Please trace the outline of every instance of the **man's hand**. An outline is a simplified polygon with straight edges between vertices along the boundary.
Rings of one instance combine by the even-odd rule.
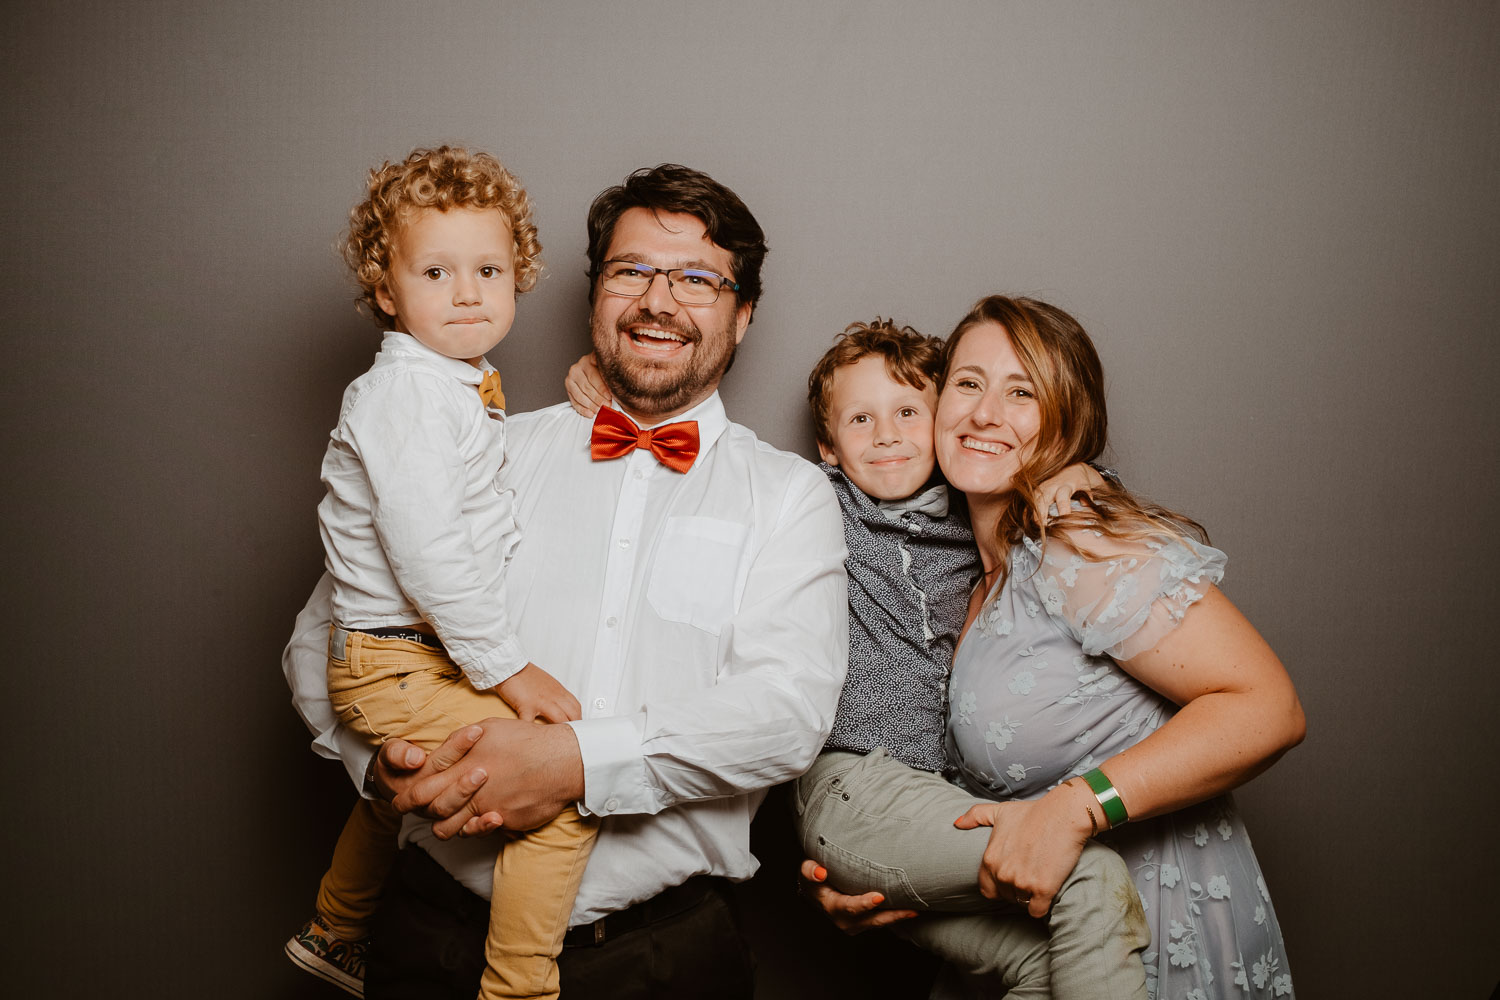
[[[472,746],[483,734],[483,729],[477,725],[463,728],[451,734],[446,741],[429,755],[419,747],[400,739],[393,739],[382,745],[376,756],[372,785],[375,795],[391,803],[418,782],[447,770],[464,757]],[[454,792],[470,798],[485,782],[488,774],[481,768],[465,770],[458,779]],[[476,835],[500,828],[502,817],[497,813],[493,812],[472,817],[471,827],[464,830],[465,835]]]
[[[561,723],[581,718],[581,705],[571,692],[546,671],[534,664],[529,663],[494,689],[516,713],[521,721],[530,722],[540,718],[552,723]]]
[[[581,753],[572,729],[565,725],[539,725],[514,719],[491,719],[452,734],[428,759],[443,758],[440,766],[423,766],[411,779],[401,783],[391,804],[401,812],[416,812],[435,821],[432,828],[439,839],[487,832],[501,824],[508,830],[530,830],[547,822],[585,794]]]
[[[917,911],[896,909],[882,910],[877,909],[885,900],[881,893],[873,892],[857,896],[845,895],[823,883],[827,876],[826,870],[812,860],[805,860],[801,867],[802,891],[820,906],[835,924],[847,934],[853,935],[915,917]]]

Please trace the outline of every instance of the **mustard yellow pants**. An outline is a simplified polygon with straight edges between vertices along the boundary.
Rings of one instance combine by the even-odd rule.
[[[506,839],[496,860],[486,952],[487,963],[479,994],[481,998],[558,997],[557,961],[574,899],[597,831],[597,822],[570,808],[543,827]],[[340,650],[331,643],[328,667],[329,698],[343,725],[368,737],[374,747],[396,736],[432,750],[454,730],[491,717],[516,717],[510,707],[495,693],[476,691],[446,654],[415,641],[350,632]],[[332,931],[348,941],[364,937],[396,850],[400,816],[383,803],[360,800],[341,833],[330,868],[320,884],[316,909]]]

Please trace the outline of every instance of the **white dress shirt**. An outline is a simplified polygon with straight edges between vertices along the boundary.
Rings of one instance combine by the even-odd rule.
[[[501,483],[498,473],[505,453],[505,415],[497,408],[485,409],[476,388],[488,370],[437,353],[406,333],[387,332],[372,368],[348,386],[321,470],[328,492],[317,510],[327,567],[333,578],[333,621],[346,628],[365,629],[413,624],[425,620],[433,626],[450,656],[478,690],[491,689],[529,662],[512,628],[500,584],[508,557],[517,540],[513,491]]]
[[[606,817],[571,915],[574,926],[632,904],[702,872],[743,880],[759,867],[749,850],[749,823],[768,786],[796,777],[811,764],[831,725],[848,658],[844,535],[838,506],[826,478],[809,462],[761,443],[748,429],[728,422],[717,393],[678,419],[698,421],[702,451],[687,474],[672,472],[642,449],[610,462],[589,460],[590,422],[564,405],[510,418],[510,440],[501,481],[515,490],[523,535],[503,580],[504,598],[530,657],[578,696],[585,719],[574,723],[585,773],[584,809]],[[297,706],[318,738],[313,745],[326,755],[341,754],[357,783],[370,751],[335,730],[321,679],[327,615],[321,587],[302,614],[284,662]],[[488,895],[495,847],[485,838],[437,843],[427,825],[408,819],[406,831],[474,891]]]

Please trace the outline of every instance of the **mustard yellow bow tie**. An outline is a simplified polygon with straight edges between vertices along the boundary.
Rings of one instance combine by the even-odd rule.
[[[501,380],[497,371],[491,370],[486,373],[476,388],[485,407],[503,409],[505,405],[505,401],[501,386]]]

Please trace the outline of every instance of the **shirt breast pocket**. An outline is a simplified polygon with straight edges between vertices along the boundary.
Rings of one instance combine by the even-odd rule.
[[[648,601],[659,616],[666,620],[690,625],[717,636],[736,610],[748,530],[744,524],[697,516],[675,516],[665,522],[651,570],[647,591]]]

